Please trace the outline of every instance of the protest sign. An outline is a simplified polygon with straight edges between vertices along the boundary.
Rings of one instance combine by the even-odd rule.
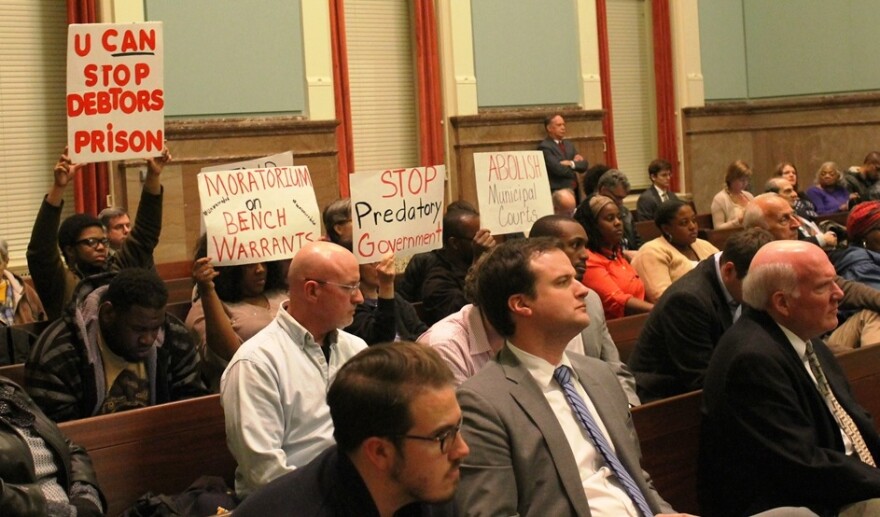
[[[494,234],[505,234],[529,231],[533,223],[539,218],[553,213],[549,183],[542,151],[499,151],[487,153],[474,153],[474,167],[481,221],[481,227],[487,228]]]
[[[67,79],[68,152],[73,162],[82,163],[161,155],[164,144],[163,42],[161,22],[129,24],[70,24],[68,30]]]
[[[357,173],[350,175],[354,253],[360,263],[378,262],[386,253],[392,252],[399,258],[442,247],[442,229],[445,171],[445,165],[432,166]]]
[[[320,239],[319,211],[310,175],[307,166],[275,167],[225,171],[206,171],[198,174],[198,181],[201,209],[207,231],[208,255],[219,265],[235,265],[291,258],[305,244]]]

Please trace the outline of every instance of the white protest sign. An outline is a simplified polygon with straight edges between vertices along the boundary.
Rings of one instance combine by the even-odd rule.
[[[126,24],[71,24],[68,30],[67,81],[68,153],[74,163],[84,163],[160,155],[164,147],[163,43],[161,22]]]
[[[445,165],[367,172],[358,172],[350,176],[354,253],[360,264],[376,262],[389,252],[393,252],[396,258],[404,257],[442,247],[442,229],[445,171]]]
[[[288,166],[239,170],[202,172],[198,174],[198,181],[201,209],[207,231],[208,255],[219,265],[235,265],[291,258],[305,244],[320,239],[319,212],[310,175],[307,166],[289,167]]]
[[[542,151],[499,151],[488,153],[474,153],[474,168],[479,204],[481,227],[489,229],[494,235],[529,231],[533,223],[539,218],[553,213],[549,183]]]

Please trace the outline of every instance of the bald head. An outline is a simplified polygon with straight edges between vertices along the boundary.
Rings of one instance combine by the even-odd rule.
[[[765,193],[754,198],[747,206],[744,212],[743,224],[744,228],[761,228],[770,232],[776,240],[797,240],[797,230],[800,224],[789,201],[778,194],[772,193]]]
[[[553,192],[552,197],[552,202],[555,215],[570,216],[573,214],[576,207],[576,199],[572,190],[565,188]]]
[[[291,263],[288,275],[290,301],[287,308],[288,312],[313,335],[318,343],[330,331],[350,325],[352,320],[355,306],[363,301],[360,291],[356,287],[360,280],[358,263],[353,254],[342,246],[329,242],[320,241],[307,244],[296,254]]]
[[[743,299],[751,307],[767,312],[774,320],[805,340],[815,338],[837,327],[837,307],[843,293],[835,283],[836,273],[826,254],[818,246],[802,241],[785,240],[772,242],[762,246],[752,261],[749,272],[743,283]]]
[[[767,181],[765,187],[765,191],[775,193],[785,198],[793,205],[795,204],[798,198],[798,195],[793,185],[786,179],[782,177],[774,177]]]

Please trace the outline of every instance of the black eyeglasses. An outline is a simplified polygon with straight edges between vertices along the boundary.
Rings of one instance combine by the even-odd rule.
[[[457,425],[433,437],[429,437],[405,434],[396,436],[403,438],[426,441],[434,441],[439,443],[440,450],[441,454],[446,454],[451,446],[455,441],[462,426],[462,422],[461,419]]]
[[[313,281],[322,285],[331,285],[336,286],[348,291],[350,295],[354,295],[358,290],[360,286],[360,281],[353,284],[344,284],[330,281],[315,279],[305,279],[308,281]]]
[[[84,245],[89,247],[93,249],[97,248],[99,244],[105,247],[109,247],[109,239],[105,238],[89,238],[76,241],[75,244],[80,245]]]

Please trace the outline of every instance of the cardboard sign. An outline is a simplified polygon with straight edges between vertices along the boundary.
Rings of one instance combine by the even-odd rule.
[[[74,163],[83,163],[160,155],[164,146],[163,44],[161,22],[130,24],[71,24],[68,31],[67,83],[68,153]]]
[[[320,239],[320,216],[311,178],[307,166],[287,167],[289,166],[225,171],[208,171],[197,174],[202,215],[207,229],[208,255],[218,265],[236,265],[292,258],[305,244]]]
[[[444,203],[445,165],[357,173],[350,175],[354,253],[360,264],[377,262],[390,251],[398,258],[436,249],[442,248],[442,226]]]
[[[285,166],[292,167],[294,164],[292,151],[288,151],[281,153],[259,158],[232,163],[205,167],[200,170],[201,172],[222,171],[226,171],[243,169],[266,168]]]
[[[545,162],[541,151],[500,151],[488,153],[474,153],[474,167],[480,214],[480,223],[483,228],[487,228],[494,234],[506,234],[520,232],[528,232],[535,221],[541,217],[553,213],[551,194]]]

